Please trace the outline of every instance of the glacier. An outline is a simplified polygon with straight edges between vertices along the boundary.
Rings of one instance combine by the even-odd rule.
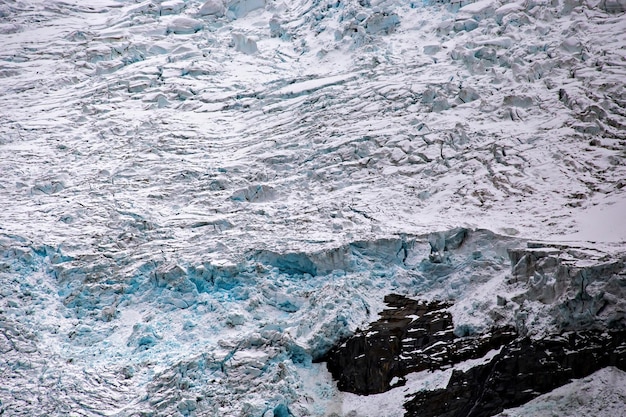
[[[626,324],[626,163],[625,154],[626,4],[623,0],[415,1],[387,0],[142,0],[0,0],[0,265],[0,414],[10,416],[404,416],[408,396],[445,388],[454,375],[493,361],[506,347],[436,370],[413,372],[390,381],[386,391],[366,396],[340,390],[323,360],[331,350],[379,319],[388,294],[447,304],[455,337],[479,337],[495,326],[512,326],[520,337],[536,341],[578,330],[623,331]],[[623,369],[610,365],[498,413],[502,415],[620,415],[626,381]]]

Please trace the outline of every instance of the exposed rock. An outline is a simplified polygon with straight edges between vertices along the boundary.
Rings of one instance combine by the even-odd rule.
[[[418,393],[405,404],[406,416],[433,417],[471,417],[492,416],[505,408],[517,406],[567,383],[576,378],[581,378],[607,366],[615,366],[622,370],[626,369],[626,331],[615,332],[583,331],[556,335],[542,340],[520,339],[506,346],[490,363],[472,368],[466,372],[454,371],[446,389]]]
[[[426,302],[414,300],[395,294],[385,296],[385,302],[391,307],[381,313],[381,318],[375,322],[365,331],[359,331],[353,336],[330,351],[326,357],[328,368],[338,382],[339,389],[359,394],[370,394],[384,392],[392,388],[391,382],[395,377],[401,379],[409,373],[430,369],[433,370],[469,359],[483,357],[490,349],[496,349],[516,337],[513,329],[500,329],[479,337],[465,337],[459,338],[454,335],[452,317],[447,309],[452,304],[444,302]]]
[[[623,302],[624,296],[623,261],[565,245],[550,245],[528,242],[526,248],[508,249],[512,272],[508,284],[516,286],[523,291],[509,300],[496,294],[493,318],[509,316],[515,320],[515,328],[501,327],[479,336],[454,331],[450,303],[416,301],[394,294],[384,297],[389,306],[367,330],[357,330],[356,334],[331,349],[324,359],[340,390],[366,395],[383,392],[406,383],[405,375],[414,372],[445,369],[470,359],[481,358],[491,351],[501,349],[488,363],[475,366],[464,372],[455,370],[446,389],[419,392],[405,404],[408,416],[491,416],[507,408],[519,406],[576,378],[582,378],[610,365],[624,370],[626,366],[626,335]],[[446,252],[460,248],[468,233],[463,228],[443,233],[432,233],[428,238],[431,248],[430,265],[449,261]],[[540,338],[528,329],[528,323],[544,320],[548,325]],[[528,305],[548,306],[544,313]],[[511,321],[496,319],[495,323],[502,327]]]

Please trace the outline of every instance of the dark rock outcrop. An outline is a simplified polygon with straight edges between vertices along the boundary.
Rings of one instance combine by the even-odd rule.
[[[364,395],[384,392],[405,382],[404,377],[411,372],[442,369],[470,359],[480,358],[493,349],[502,348],[488,363],[477,365],[466,371],[455,370],[446,389],[418,392],[404,404],[408,417],[483,417],[495,415],[506,408],[519,406],[574,379],[585,377],[607,366],[613,366],[626,371],[626,329],[603,330],[587,329],[566,332],[537,340],[518,336],[512,328],[500,328],[479,336],[457,337],[453,332],[452,317],[448,310],[451,304],[444,302],[427,302],[414,300],[394,294],[384,297],[389,308],[380,313],[381,317],[366,330],[357,330],[356,334],[336,346],[323,358],[341,390]]]
[[[339,343],[323,358],[341,390],[364,395],[381,393],[406,383],[405,375],[413,372],[445,369],[470,359],[481,358],[494,349],[501,349],[490,360],[463,372],[455,369],[446,388],[409,394],[405,402],[406,416],[480,417],[494,415],[506,408],[519,406],[574,379],[583,378],[610,365],[626,371],[625,273],[624,268],[626,259],[566,245],[529,242],[522,248],[507,248],[512,272],[504,278],[504,285],[510,285],[510,298],[495,294],[497,304],[487,313],[501,326],[515,322],[515,327],[498,327],[482,335],[462,334],[464,326],[457,326],[454,332],[449,303],[419,301],[393,294],[386,296],[385,301],[389,306],[370,327]],[[429,235],[431,254],[419,264],[420,271],[436,277],[450,273],[456,249],[460,248],[468,236],[464,228]],[[538,340],[537,334],[549,335]]]
[[[446,389],[419,392],[405,404],[406,416],[423,417],[483,417],[495,415],[506,408],[518,406],[569,382],[573,379],[585,377],[596,371],[608,366],[615,366],[622,370],[626,370],[626,331],[605,332],[597,331],[581,331],[567,333],[536,341],[528,338],[517,340],[509,344],[487,364],[477,366],[465,372],[455,370]]]
[[[392,388],[391,381],[397,377],[399,382],[393,386],[403,385],[403,377],[409,373],[425,370],[433,370],[469,359],[482,357],[492,349],[496,349],[514,339],[516,335],[511,328],[495,330],[490,333],[476,337],[456,337],[453,332],[452,316],[446,309],[452,305],[445,302],[426,302],[414,300],[398,295],[392,294],[385,297],[385,301],[390,308],[383,311],[380,319],[372,324],[368,330],[360,331],[334,348],[323,358],[341,390],[365,395],[384,392]]]

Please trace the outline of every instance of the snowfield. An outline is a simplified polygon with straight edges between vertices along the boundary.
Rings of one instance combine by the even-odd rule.
[[[410,375],[406,386],[365,398],[340,392],[320,359],[336,343],[376,319],[390,292],[427,300],[450,300],[456,334],[477,334],[494,325],[512,325],[531,338],[584,325],[626,327],[626,3],[622,0],[429,1],[373,0],[166,0],[0,0],[0,414],[11,416],[402,416],[404,394],[445,386],[452,370]],[[626,398],[626,375],[617,368],[606,368],[515,409],[505,410],[500,416],[588,415],[617,417]],[[462,246],[444,250],[442,233],[462,226],[469,232]],[[574,295],[583,285],[591,301],[581,306]],[[540,272],[521,258],[544,263]],[[567,279],[554,271],[572,271]]]

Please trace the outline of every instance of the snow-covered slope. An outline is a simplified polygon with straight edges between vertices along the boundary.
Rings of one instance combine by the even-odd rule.
[[[626,115],[626,6],[622,0],[453,2],[272,0],[70,1],[0,0],[0,409],[7,415],[288,415],[348,414],[349,394],[339,393],[322,365],[310,364],[339,340],[376,318],[386,293],[452,300],[458,332],[480,332],[496,322],[516,324],[533,336],[558,329],[586,318],[554,315],[573,296],[570,282],[536,291],[533,272],[512,280],[508,249],[527,246],[527,240],[550,242],[562,264],[577,271],[596,265],[617,265],[599,280],[592,295],[611,299],[599,322],[624,321],[623,261],[626,245],[626,168],[624,154]],[[460,226],[478,230],[442,264],[428,263],[434,233]],[[510,302],[496,319],[497,295]]]
[[[538,416],[554,415],[563,416],[596,415],[608,415],[619,416],[624,414],[624,404],[626,404],[626,373],[615,368],[605,368],[588,378],[575,381],[516,409],[511,409],[502,413],[497,417]]]

